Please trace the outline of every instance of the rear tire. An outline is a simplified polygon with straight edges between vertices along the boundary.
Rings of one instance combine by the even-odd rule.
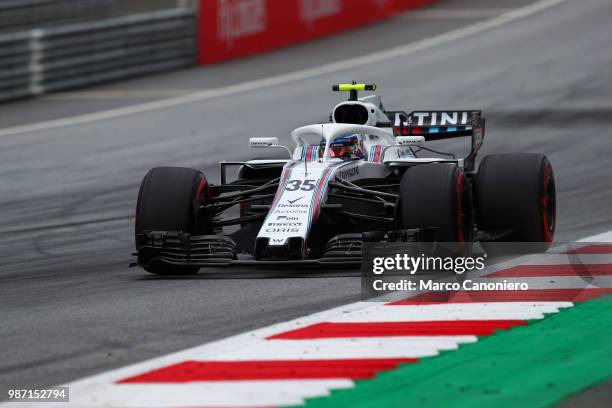
[[[194,204],[196,198],[203,200],[209,197],[210,191],[204,174],[200,171],[186,168],[172,167],[160,167],[151,169],[144,178],[141,184],[137,202],[135,231],[136,239],[136,246],[138,247],[138,235],[148,231],[179,231],[192,234],[210,233],[210,221],[197,217]],[[197,273],[200,268],[162,265],[154,263],[145,267],[148,272],[163,275],[190,274]]]
[[[548,159],[541,154],[518,153],[498,154],[486,156],[479,165],[477,183],[478,227],[483,230],[498,230],[512,228],[513,232],[505,237],[505,241],[528,243],[527,247],[529,251],[541,252],[549,248],[553,240],[556,221],[556,196],[553,169]]]
[[[403,229],[433,227],[437,228],[437,242],[459,243],[451,251],[465,255],[471,254],[474,229],[472,193],[469,181],[462,169],[455,164],[449,163],[434,163],[417,165],[408,169],[404,174],[401,181],[396,215],[399,227]]]

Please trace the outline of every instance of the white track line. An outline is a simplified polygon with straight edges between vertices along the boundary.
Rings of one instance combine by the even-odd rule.
[[[96,394],[104,397],[104,404],[100,404],[93,400],[79,398],[80,408],[94,406],[117,407],[135,407],[139,408],[148,407],[162,408],[173,407],[202,407],[206,406],[221,407],[245,407],[291,405],[302,404],[305,398],[326,395],[333,389],[349,388],[353,386],[353,381],[344,379],[331,379],[329,380],[287,380],[257,381],[223,382],[204,382],[180,384],[157,384],[153,386],[146,384],[110,385],[105,389],[96,390]],[[71,397],[77,393],[71,389]],[[171,396],[172,403],[168,403]],[[65,405],[56,406],[65,408]]]
[[[495,17],[511,10],[507,8],[438,8],[434,9],[416,10],[409,11],[394,18],[401,20],[425,20],[454,19],[477,18],[486,18]]]
[[[454,350],[461,344],[477,342],[477,336],[424,336],[402,337],[381,337],[353,338],[349,340],[345,338],[338,338],[307,340],[289,340],[277,339],[252,343],[248,348],[237,348],[216,353],[194,354],[195,359],[219,361],[232,360],[290,360],[296,358],[304,360],[319,359],[319,351],[324,352],[334,349],[338,349],[340,345],[346,349],[338,352],[347,356],[345,357],[336,356],[335,358],[363,358],[367,356],[371,358],[415,358],[428,355],[434,355],[441,350]],[[381,351],[381,356],[369,355],[375,352],[378,347]],[[274,357],[269,354],[269,350],[274,350]],[[261,353],[265,353],[265,358]]]
[[[593,235],[579,240],[578,242],[595,242],[593,243],[602,242],[612,242],[612,230],[604,232],[603,232],[599,234]]]
[[[192,94],[194,89],[114,89],[112,90],[73,91],[67,92],[52,93],[40,98],[46,100],[92,100],[127,99],[144,99],[163,98],[178,97]]]
[[[240,93],[285,84],[370,64],[378,63],[428,49],[494,28],[531,15],[561,3],[567,0],[541,0],[530,5],[509,12],[497,17],[442,34],[383,51],[373,53],[321,66],[219,88],[202,91],[187,95],[84,115],[7,128],[0,130],[0,137],[30,132],[42,131],[66,126],[79,125],[101,120],[177,106]]]
[[[365,357],[370,358],[420,358],[438,355],[440,350],[452,350],[457,348],[458,344],[473,342],[477,340],[475,336],[465,336],[459,339],[451,339],[451,335],[447,341],[441,341],[433,337],[429,337],[421,340],[408,337],[392,338],[374,338],[352,339],[348,341],[344,339],[291,340],[272,340],[260,342],[248,348],[243,348],[213,356],[206,356],[206,361],[244,361],[263,360],[267,361],[280,360],[309,360],[332,359],[361,359]]]
[[[473,304],[452,304],[388,306],[381,304],[376,304],[370,308],[355,312],[345,316],[337,316],[338,320],[332,318],[331,322],[408,322],[431,321],[474,320],[512,320],[539,319],[543,318],[545,313],[557,313],[561,307],[567,307],[573,305],[569,302],[555,302],[536,304],[532,302],[519,302],[503,303],[499,302],[483,303]]]

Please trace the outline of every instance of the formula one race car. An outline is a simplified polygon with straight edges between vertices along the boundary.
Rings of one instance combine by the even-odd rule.
[[[291,133],[296,146],[292,151],[273,137],[256,137],[249,140],[251,148],[286,149],[290,156],[286,159],[251,160],[244,162],[221,162],[221,183],[213,186],[200,170],[175,167],[161,167],[150,170],[143,179],[138,198],[135,229],[137,264],[152,273],[165,274],[196,273],[200,267],[239,264],[274,264],[354,265],[360,263],[362,242],[389,242],[423,240],[455,243],[465,250],[474,242],[505,241],[538,243],[539,250],[546,250],[552,241],[555,227],[555,184],[551,164],[544,155],[523,153],[495,154],[483,158],[476,173],[475,160],[484,138],[485,122],[479,110],[406,112],[385,110],[380,97],[375,95],[359,98],[358,91],[374,91],[377,86],[353,83],[333,85],[333,90],[350,92],[349,100],[338,104],[331,113],[330,122],[300,127]],[[471,137],[471,152],[463,158],[433,150],[428,142],[459,137]],[[228,171],[232,167],[238,175],[228,182]]]

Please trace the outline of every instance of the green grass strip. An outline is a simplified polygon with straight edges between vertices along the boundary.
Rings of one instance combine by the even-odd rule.
[[[413,406],[426,407],[487,408],[495,406],[504,407],[547,407],[574,393],[612,377],[612,295],[585,302],[538,320],[530,321],[527,326],[518,326],[508,331],[501,331],[492,336],[480,338],[478,342],[461,346],[459,350],[447,351],[436,357],[422,359],[418,363],[401,365],[397,370],[381,373],[375,379],[356,382],[355,388],[333,391],[331,396],[308,400],[306,406],[310,408],[323,407],[402,407]]]

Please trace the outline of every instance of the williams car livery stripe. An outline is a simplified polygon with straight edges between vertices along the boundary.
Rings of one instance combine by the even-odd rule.
[[[380,145],[376,145],[371,147],[369,157],[369,161],[376,162],[380,162],[382,158],[382,146]]]
[[[279,188],[270,207],[269,214],[271,214],[280,200],[285,190],[286,185],[294,168],[298,162],[292,162],[287,165],[283,171],[283,176],[282,174],[281,180],[279,184]]]
[[[320,205],[323,197],[327,191],[327,188],[333,172],[332,170],[346,163],[347,162],[341,162],[339,163],[335,163],[326,169],[321,177],[319,185],[317,187],[317,191],[313,198],[313,202],[311,205],[312,211],[311,213],[312,215],[309,219],[308,230],[309,232],[312,224],[318,217]]]
[[[300,160],[309,161],[316,161],[318,158],[318,146],[314,145],[311,145],[307,146],[303,146]]]
[[[309,232],[312,226],[313,221],[315,221],[318,216],[321,199],[325,192],[332,172],[332,167],[327,167],[324,171],[317,186],[316,192],[312,197],[310,209],[311,209],[308,220],[308,224],[307,231]]]

